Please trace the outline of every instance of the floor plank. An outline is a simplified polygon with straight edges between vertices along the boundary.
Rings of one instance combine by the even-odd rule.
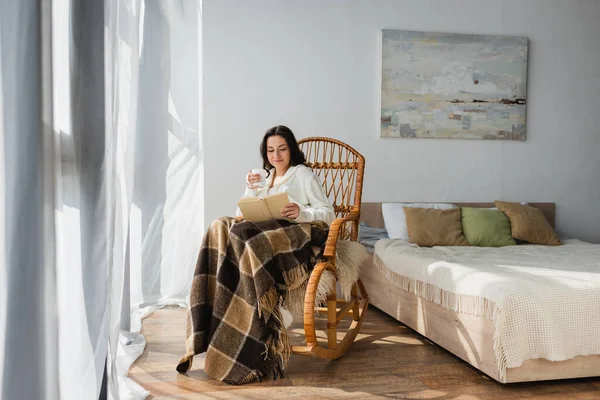
[[[228,385],[210,378],[203,372],[203,356],[195,356],[192,370],[184,376],[175,371],[176,364],[184,352],[185,310],[177,308],[164,308],[145,319],[142,332],[147,340],[147,348],[130,370],[129,377],[151,392],[150,399],[324,399],[387,399],[392,398],[452,400],[516,399],[600,399],[600,378],[596,378],[501,385],[474,368],[377,309],[370,307],[356,342],[348,353],[337,361],[328,361],[304,356],[292,355],[284,379],[272,380],[240,386]],[[302,330],[300,325],[292,325],[289,335],[294,343],[300,344]],[[322,332],[318,335],[324,339],[326,335]]]

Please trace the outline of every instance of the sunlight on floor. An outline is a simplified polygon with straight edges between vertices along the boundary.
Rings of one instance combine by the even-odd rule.
[[[165,399],[331,399],[388,399],[392,398],[454,400],[464,400],[538,398],[579,398],[597,398],[600,381],[588,380],[512,386],[501,385],[492,380],[411,330],[400,326],[388,316],[374,309],[367,314],[369,324],[345,356],[335,361],[330,361],[292,354],[286,369],[285,378],[274,380],[270,376],[262,382],[257,382],[244,386],[232,386],[208,377],[204,371],[205,354],[195,356],[192,370],[186,375],[177,374],[174,367],[185,350],[185,309],[162,309],[144,321],[144,329],[148,342],[147,349],[130,371],[130,377],[152,393],[152,400]],[[303,341],[305,331],[297,324],[290,330],[293,341]],[[317,330],[320,344],[326,346],[325,332]]]
[[[264,387],[257,391],[256,388],[246,388],[240,389],[215,392],[179,394],[175,397],[178,399],[257,399],[257,400],[290,398],[307,399],[311,398],[328,399],[342,398],[347,399],[383,399],[395,397],[395,393],[380,395],[376,395],[362,391],[350,391],[342,389],[311,386],[277,386],[269,388]],[[426,390],[406,393],[402,393],[402,398],[413,399],[435,399],[448,395],[444,391]],[[477,400],[478,398],[474,396],[458,396],[455,400]],[[153,399],[163,399],[166,397],[156,397]]]

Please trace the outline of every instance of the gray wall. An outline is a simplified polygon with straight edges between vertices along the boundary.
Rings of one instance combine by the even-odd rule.
[[[217,216],[233,214],[237,200],[242,193],[246,170],[260,166],[258,145],[265,130],[272,125],[288,124],[300,138],[315,135],[331,136],[347,142],[364,154],[367,161],[364,201],[491,201],[498,199],[521,201],[548,201],[557,203],[557,221],[559,233],[600,243],[600,45],[600,1],[528,0],[306,0],[288,1],[204,0],[203,11],[204,70],[205,219],[207,224]],[[525,36],[529,38],[527,137],[526,142],[502,142],[475,140],[380,139],[378,131],[378,33],[382,28],[427,31]]]

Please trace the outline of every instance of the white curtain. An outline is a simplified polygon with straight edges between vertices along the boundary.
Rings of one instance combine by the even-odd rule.
[[[94,0],[78,1],[0,0],[0,130],[0,184],[5,194],[0,200],[0,257],[7,267],[0,270],[0,386],[2,399],[53,399],[144,398],[148,393],[124,377],[131,363],[142,351],[146,342],[140,334],[140,318],[165,305],[184,305],[203,231],[203,209],[201,139],[200,0]]]
[[[49,1],[39,0],[4,1],[0,2],[0,249],[0,399],[56,399],[58,395],[56,342],[57,338],[55,264],[53,143],[52,126],[52,94],[49,32],[50,24]]]

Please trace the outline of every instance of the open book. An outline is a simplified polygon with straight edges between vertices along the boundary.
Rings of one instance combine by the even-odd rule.
[[[278,193],[264,198],[246,197],[241,198],[238,202],[238,206],[245,220],[255,222],[276,219],[286,219],[281,214],[282,207],[290,202],[287,193]]]

